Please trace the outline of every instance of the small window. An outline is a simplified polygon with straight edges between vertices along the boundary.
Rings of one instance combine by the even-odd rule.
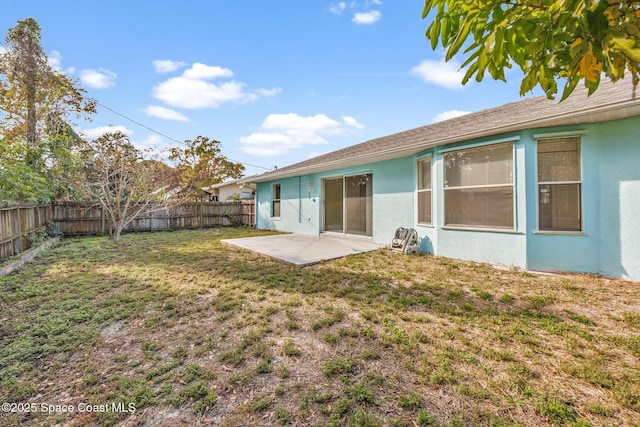
[[[279,184],[274,184],[273,186],[272,209],[272,217],[280,217],[281,195],[281,185]]]
[[[513,174],[514,154],[513,143],[506,143],[452,151],[444,154],[445,180],[444,189],[445,201],[445,215],[444,222],[446,226],[513,230],[515,221],[514,216],[514,181]]]
[[[537,147],[538,167],[538,189],[539,231],[582,231],[581,206],[581,166],[580,137],[544,139],[538,141]]]
[[[425,225],[432,225],[432,197],[431,174],[431,156],[420,159],[418,162],[418,184],[417,188],[418,208],[418,223]]]

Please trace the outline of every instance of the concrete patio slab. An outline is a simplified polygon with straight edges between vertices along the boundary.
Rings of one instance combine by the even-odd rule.
[[[291,263],[301,267],[318,263],[324,260],[337,259],[349,255],[372,251],[384,246],[373,243],[370,239],[344,236],[323,234],[319,236],[296,234],[279,234],[274,235],[222,240],[223,243],[235,246],[265,255],[275,259]]]

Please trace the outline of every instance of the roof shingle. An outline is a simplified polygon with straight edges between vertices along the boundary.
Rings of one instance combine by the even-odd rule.
[[[636,97],[630,79],[614,83],[603,81],[595,93],[588,97],[585,87],[578,87],[571,96],[561,103],[548,99],[544,96],[529,98],[443,121],[363,142],[253,177],[252,182],[259,182],[333,169],[350,165],[354,165],[411,155],[432,147],[483,137],[536,128],[610,121],[640,115],[640,98]]]

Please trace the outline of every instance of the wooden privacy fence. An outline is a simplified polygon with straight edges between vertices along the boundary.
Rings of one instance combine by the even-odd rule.
[[[29,248],[32,235],[41,227],[45,226],[49,220],[56,224],[57,230],[67,236],[106,234],[110,228],[110,221],[108,215],[100,205],[77,202],[62,202],[44,206],[28,206],[0,208],[0,262]],[[231,202],[204,202],[184,203],[173,206],[160,208],[151,213],[142,215],[131,222],[125,230],[126,232],[192,229],[225,226],[253,225],[255,221],[255,202],[251,200]]]
[[[254,201],[239,201],[237,202],[213,202],[183,203],[175,206],[161,207],[157,210],[140,216],[132,221],[126,228],[125,232],[191,229],[225,226],[254,225],[255,216]],[[109,214],[99,205],[83,203],[66,202],[53,204],[53,212],[52,221],[58,225],[60,232],[67,236],[105,234],[109,232],[110,226]]]
[[[4,206],[0,205],[0,262],[1,262],[30,248],[32,244],[32,240],[39,229],[46,226],[47,222],[52,217],[52,209],[50,205],[43,206],[33,205],[27,205],[16,207]]]

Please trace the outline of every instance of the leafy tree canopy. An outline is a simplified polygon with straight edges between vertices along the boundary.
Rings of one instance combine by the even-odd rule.
[[[32,144],[38,143],[45,137],[56,135],[65,130],[69,116],[74,115],[78,118],[88,118],[88,114],[95,113],[95,100],[85,98],[86,91],[78,86],[76,82],[51,67],[41,44],[41,28],[34,18],[26,18],[8,31],[5,40],[6,52],[0,55],[0,109],[3,116],[0,122],[0,132],[8,141],[22,137]]]
[[[629,73],[636,88],[640,74],[640,1],[550,0],[425,0],[423,18],[433,17],[425,33],[434,50],[440,42],[446,51],[445,59],[450,60],[464,48],[465,61],[461,67],[466,68],[463,85],[473,77],[478,81],[482,80],[487,72],[495,79],[505,80],[505,69],[517,65],[524,74],[520,89],[521,96],[540,85],[549,98],[554,98],[558,91],[557,79],[566,79],[562,94],[563,100],[573,91],[583,77],[590,94],[597,90],[602,74],[614,82]]]
[[[7,145],[0,141],[0,202],[48,202],[53,196],[53,190],[45,175],[38,170],[28,164],[25,159],[31,151],[25,142],[12,144],[9,150]]]
[[[75,118],[89,118],[89,114],[95,112],[95,101],[84,97],[85,91],[73,80],[52,68],[41,44],[41,28],[33,18],[27,18],[8,30],[5,40],[6,51],[0,54],[0,177],[0,200],[44,202],[68,197],[71,189],[67,184],[72,174],[80,172],[80,160],[77,153],[85,142],[72,130],[69,120]]]
[[[227,159],[221,152],[221,142],[216,140],[211,140],[207,137],[199,136],[194,140],[185,140],[186,148],[172,148],[169,159],[173,162],[180,175],[184,191],[188,193],[194,193],[200,188],[209,186],[223,181],[230,178],[241,178],[245,169],[242,164],[233,162]]]

